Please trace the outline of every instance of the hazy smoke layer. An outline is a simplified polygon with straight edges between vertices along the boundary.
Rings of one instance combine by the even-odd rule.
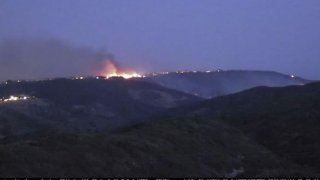
[[[96,75],[104,69],[104,61],[109,60],[113,61],[112,55],[108,53],[96,51],[88,48],[79,48],[73,47],[61,41],[55,40],[24,40],[10,40],[0,41],[0,80],[15,79],[33,79],[57,77],[62,77],[80,75]]]

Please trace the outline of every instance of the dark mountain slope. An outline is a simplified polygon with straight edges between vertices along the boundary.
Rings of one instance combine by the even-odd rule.
[[[124,99],[119,102],[137,103],[133,108],[140,105],[144,108],[156,108],[149,114],[160,113],[162,117],[139,116],[132,114],[136,118],[140,117],[149,119],[149,121],[113,131],[85,134],[89,129],[76,131],[76,127],[70,125],[79,124],[83,121],[82,127],[90,127],[86,122],[100,118],[102,123],[108,119],[100,114],[91,115],[96,111],[87,111],[87,107],[97,107],[94,102],[102,103],[101,113],[105,113],[108,106],[103,106],[103,101],[98,98],[94,101],[87,97],[85,102],[77,99],[82,96],[91,96],[91,90],[86,90],[74,98],[71,93],[74,89],[66,87],[66,95],[70,90],[70,97],[65,96],[69,100],[50,101],[51,93],[45,101],[44,96],[31,91],[20,91],[16,90],[17,93],[28,93],[42,97],[16,104],[8,104],[1,106],[0,111],[2,117],[1,131],[8,133],[6,127],[11,127],[13,132],[22,129],[20,136],[11,136],[5,135],[0,141],[0,176],[107,176],[151,177],[155,176],[176,177],[186,176],[235,177],[280,177],[287,176],[318,177],[320,157],[319,150],[320,83],[314,83],[303,86],[293,86],[278,88],[258,87],[239,93],[212,99],[202,102],[192,96],[186,99],[185,94],[181,97],[179,92],[159,88],[153,89],[155,85],[143,82],[137,83],[133,81],[100,81],[110,83],[115,88],[113,96]],[[163,115],[168,106],[167,101],[168,96],[175,97],[179,103],[184,104],[195,102],[191,105],[171,110],[168,114]],[[161,106],[153,106],[155,94],[161,97],[156,101],[165,103]],[[121,117],[121,110],[112,112],[119,112],[112,120],[127,122],[116,117]],[[155,93],[145,96],[140,91],[139,87],[143,87],[141,91],[147,90]],[[33,128],[42,130],[27,134]],[[74,111],[70,111],[70,106],[78,105]],[[64,131],[52,131],[51,126]],[[100,90],[95,92],[97,96],[102,96]],[[129,122],[140,122],[131,118]],[[90,83],[95,81],[89,80],[82,82]],[[75,88],[81,90],[80,85]],[[172,118],[177,115],[181,118]],[[13,122],[12,115],[16,118]],[[171,118],[162,118],[166,116]]]
[[[201,97],[208,98],[239,92],[247,89],[259,86],[267,86],[274,87],[278,86],[299,85],[307,83],[308,81],[301,78],[289,75],[285,75],[280,73],[269,71],[253,71],[231,70],[227,71],[217,70],[219,71],[201,72],[192,72],[161,74],[143,79],[148,81],[157,83],[166,87],[174,89],[192,94],[195,94]]]
[[[113,128],[135,122],[162,111],[168,108],[195,102],[200,100],[200,98],[173,90],[168,89],[154,84],[139,81],[118,79],[108,80],[85,79],[83,80],[59,79],[46,81],[13,83],[5,84],[0,86],[0,97],[7,97],[11,95],[19,95],[21,94],[35,97],[26,101],[18,102],[0,102],[0,136],[4,136],[31,132],[36,130],[51,129],[66,131],[95,131],[107,128]]]
[[[242,130],[245,134],[254,139],[259,143],[278,155],[298,164],[311,166],[320,170],[320,154],[318,150],[320,149],[320,93],[320,83],[312,83],[304,86],[293,86],[281,88],[273,88],[263,87],[255,88],[239,93],[222,97],[218,97],[187,109],[180,109],[184,116],[185,112],[190,112],[188,116],[195,117],[213,119],[218,119]]]
[[[179,92],[175,90],[171,90],[157,85],[145,82],[134,80],[126,80],[119,78],[108,80],[101,79],[101,80],[92,79],[74,80],[60,78],[62,79],[28,82],[12,83],[0,85],[0,95],[3,96],[14,94],[26,94],[34,96],[38,98],[45,99],[60,105],[72,105],[76,104],[85,105],[94,105],[97,103],[102,103],[105,105],[111,105],[116,109],[120,103],[134,99],[133,103],[139,102],[149,106],[166,107],[172,107],[183,104],[187,101],[199,100],[199,98],[194,97],[194,96]],[[153,99],[172,98],[172,104],[154,104]],[[133,97],[134,91],[140,91],[136,94],[143,93],[155,96],[153,97],[149,97],[145,96],[142,98]],[[161,96],[164,92],[166,96]]]
[[[0,176],[4,177],[9,176],[55,177],[68,176],[95,176],[148,177],[193,177],[197,176],[224,177],[248,176],[253,177],[296,176],[317,176],[312,170],[286,161],[273,154],[268,150],[250,140],[239,131],[221,122],[209,120],[181,119],[170,119],[157,122],[151,122],[126,128],[114,133],[91,135],[68,135],[64,134],[45,136],[39,136],[35,138],[25,138],[0,141]]]

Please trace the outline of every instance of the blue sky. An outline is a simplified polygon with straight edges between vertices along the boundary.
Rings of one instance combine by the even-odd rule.
[[[181,69],[239,69],[272,70],[290,74],[294,74],[311,79],[320,79],[320,0],[314,0],[0,0],[0,40],[14,38],[56,38],[69,43],[77,47],[86,47],[99,50],[106,50],[114,55],[120,63],[145,71],[159,71]]]

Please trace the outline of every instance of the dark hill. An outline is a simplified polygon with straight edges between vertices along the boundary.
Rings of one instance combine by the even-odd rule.
[[[160,74],[155,76],[151,76],[145,79],[145,80],[157,83],[163,86],[181,91],[200,96],[201,97],[208,98],[220,96],[238,92],[251,88],[259,86],[263,86],[276,87],[292,85],[301,85],[307,83],[308,81],[298,77],[292,76],[270,71],[253,71],[235,70],[231,70],[227,71],[217,70],[218,71],[202,72],[183,72],[164,74]]]
[[[44,100],[40,93],[35,95],[33,91],[21,91],[15,86],[17,93],[30,93],[41,98],[35,99],[28,103],[26,111],[23,104],[10,104],[1,106],[1,132],[9,131],[7,127],[13,128],[11,132],[22,130],[27,131],[31,128],[43,130],[29,134],[25,133],[20,136],[6,136],[0,139],[0,176],[30,176],[34,177],[55,176],[87,176],[174,177],[188,176],[215,177],[319,177],[320,147],[319,135],[320,123],[320,83],[313,83],[302,86],[293,86],[272,88],[268,87],[258,87],[234,94],[203,101],[202,102],[192,96],[169,90],[144,82],[115,80],[117,81],[102,81],[100,86],[88,86],[98,88],[105,87],[104,83],[110,84],[115,88],[113,96],[119,97],[125,95],[126,103],[136,103],[134,107],[128,108],[138,108],[142,103],[144,108],[152,108],[149,115],[129,117],[119,122],[139,122],[139,117],[149,119],[148,121],[110,131],[102,131],[91,133],[82,130],[77,133],[67,133],[71,131],[48,131],[47,126],[53,124],[58,129],[75,130],[70,125],[100,117],[81,109],[85,112],[79,114],[79,106],[75,112],[68,110],[74,103],[84,107],[95,107],[94,102],[104,103],[98,98],[94,101],[89,98],[83,102],[72,96],[68,91],[73,92],[74,88],[65,88],[67,96],[60,96],[70,99],[54,101],[56,97],[51,100]],[[177,104],[189,105],[168,110],[166,102],[163,106],[153,106],[154,96],[138,96],[134,90],[140,91],[139,87],[158,92],[169,94],[177,99]],[[80,89],[82,83],[95,83],[100,81],[84,80],[71,82],[81,84],[75,89]],[[77,96],[91,96],[91,92],[96,92],[97,97],[102,95],[95,91],[87,90]],[[72,80],[56,80],[63,85]],[[54,119],[50,116],[51,112],[60,116]],[[161,113],[156,116],[150,118],[154,113]],[[118,117],[122,117],[121,111],[113,111],[119,112]],[[39,110],[38,106],[42,108],[47,111]],[[84,123],[84,127],[90,127]],[[36,127],[34,122],[38,123]]]
[[[0,176],[5,177],[19,176],[24,177],[59,177],[63,176],[100,177],[222,177],[294,177],[317,176],[312,170],[287,161],[278,156],[274,155],[271,151],[247,138],[242,132],[221,122],[209,120],[181,119],[169,119],[158,122],[151,122],[126,128],[113,133],[84,135],[72,135],[62,134],[46,136],[41,136],[34,138],[23,138],[16,140],[7,140],[0,141]]]
[[[319,139],[320,133],[320,83],[313,83],[302,86],[292,86],[280,88],[275,88],[261,87],[255,88],[242,92],[236,94],[215,98],[186,109],[182,108],[180,113],[186,116],[184,112],[190,112],[188,116],[222,121],[234,127],[243,131],[246,135],[273,152],[279,156],[283,157],[290,161],[303,165],[311,166],[316,169],[320,169],[320,143]]]
[[[23,134],[37,130],[52,129],[68,131],[94,131],[109,128],[113,128],[138,121],[168,108],[195,102],[200,100],[200,98],[146,82],[119,79],[107,80],[86,79],[80,80],[60,79],[51,80],[32,82],[12,82],[0,85],[0,97],[7,97],[11,95],[25,95],[35,97],[26,101],[20,102],[14,102],[0,103],[0,136],[4,136],[16,134]]]

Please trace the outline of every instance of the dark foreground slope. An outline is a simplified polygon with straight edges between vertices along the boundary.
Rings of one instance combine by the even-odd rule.
[[[320,91],[320,83],[314,83],[303,86],[295,86],[276,88],[259,87],[236,94],[220,97],[170,111],[167,118],[153,117],[149,121],[110,132],[68,134],[55,132],[39,132],[35,134],[10,137],[6,136],[0,140],[0,176],[32,176],[36,177],[51,176],[115,176],[148,177],[158,176],[171,177],[191,176],[240,177],[282,177],[286,176],[319,177],[319,164],[320,160],[319,147]]]
[[[0,102],[0,137],[30,133],[37,131],[47,131],[50,129],[56,131],[80,132],[97,131],[118,127],[124,125],[130,124],[162,111],[168,108],[190,103],[201,100],[199,98],[173,90],[168,89],[154,84],[139,81],[118,79],[108,80],[85,79],[81,80],[61,79],[54,80],[31,82],[26,82],[3,84],[0,87],[0,97],[7,97],[11,95],[25,95],[35,97],[28,100],[19,102]]]
[[[263,86],[276,87],[292,85],[300,85],[309,82],[301,78],[270,71],[253,71],[231,70],[227,71],[217,70],[218,71],[202,72],[181,72],[177,73],[161,74],[143,79],[152,82],[157,83],[166,87],[189,93],[191,94],[195,94],[201,97],[208,98],[220,96],[238,92],[251,88],[259,86]]]
[[[312,169],[289,162],[274,154],[264,147],[252,141],[236,129],[217,121],[207,120],[181,119],[170,119],[161,121],[138,125],[116,132],[107,134],[83,135],[68,135],[64,134],[7,140],[2,140],[0,144],[0,176],[4,177],[13,176],[52,177],[73,176],[82,177],[86,176],[139,177],[209,177],[234,177],[239,176],[252,177],[289,176],[293,177],[300,176],[317,176]]]
[[[215,98],[199,105],[185,109],[180,110],[180,115],[185,116],[185,112],[189,112],[189,117],[195,117],[207,119],[214,119],[222,121],[238,129],[242,130],[246,135],[273,152],[279,156],[283,157],[290,161],[301,165],[305,165],[320,169],[320,130],[320,83],[312,83],[304,86],[293,86],[281,88],[273,88],[263,87],[255,88],[239,93],[227,96]]]

